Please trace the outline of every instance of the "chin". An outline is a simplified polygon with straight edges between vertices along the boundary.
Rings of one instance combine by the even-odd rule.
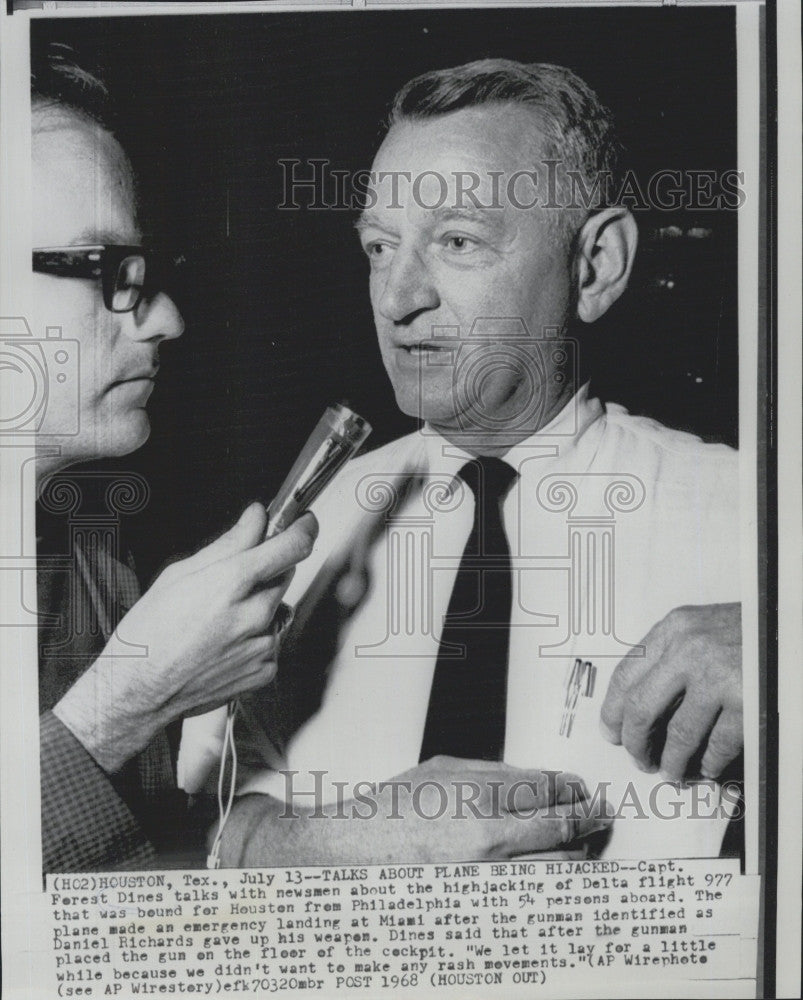
[[[449,424],[455,421],[455,408],[448,405],[451,400],[451,385],[445,389],[442,394],[427,392],[422,394],[417,383],[415,386],[403,385],[395,387],[396,403],[401,412],[407,415],[429,423]]]
[[[123,419],[119,418],[113,421],[102,441],[102,446],[104,450],[104,457],[121,457],[136,451],[145,444],[150,435],[150,422],[146,412],[142,410],[128,415]]]

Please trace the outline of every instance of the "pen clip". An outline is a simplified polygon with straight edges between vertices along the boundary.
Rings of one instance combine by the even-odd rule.
[[[583,696],[589,698],[593,697],[595,686],[597,669],[591,661],[576,658],[574,662],[566,682],[566,690],[562,717],[559,731],[559,735],[569,738],[573,727],[577,704],[582,692]]]

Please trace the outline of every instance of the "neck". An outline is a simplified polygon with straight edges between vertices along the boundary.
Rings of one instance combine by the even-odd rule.
[[[62,456],[60,448],[56,447],[50,449],[41,446],[37,446],[35,465],[36,492],[38,497],[45,482],[50,476],[67,468],[72,464],[69,459]]]
[[[540,416],[539,420],[533,424],[521,428],[509,430],[504,428],[471,428],[459,430],[450,425],[441,425],[433,422],[429,425],[448,442],[475,457],[489,457],[502,458],[514,447],[533,436],[554,420],[575,393],[575,386],[569,386],[560,395],[548,402]]]

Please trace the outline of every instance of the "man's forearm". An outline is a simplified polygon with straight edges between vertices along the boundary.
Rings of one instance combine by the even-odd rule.
[[[245,795],[237,801],[223,833],[221,857],[224,866],[239,867],[389,863],[394,862],[435,863],[447,860],[488,860],[553,850],[607,828],[613,820],[602,801],[587,810],[577,805],[586,796],[582,781],[575,775],[516,768],[506,764],[437,756],[373,787],[352,799],[308,807],[282,801],[265,794]]]
[[[297,866],[320,864],[360,863],[387,860],[377,856],[376,843],[369,849],[359,835],[366,832],[357,819],[334,816],[335,806],[321,806],[316,810],[304,809],[264,794],[250,794],[238,800],[227,822],[223,835],[221,856],[224,867]]]
[[[82,745],[104,771],[110,774],[117,772],[128,760],[144,748],[160,727],[155,712],[150,716],[142,714],[135,716],[126,711],[128,704],[115,689],[115,674],[113,660],[101,657],[75,682],[53,709],[54,714]]]

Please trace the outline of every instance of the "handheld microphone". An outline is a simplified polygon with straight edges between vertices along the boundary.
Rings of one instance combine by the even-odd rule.
[[[335,404],[327,408],[310,435],[268,510],[269,519],[266,538],[272,538],[291,525],[317,498],[341,468],[357,451],[371,432],[371,425],[343,404]]]
[[[335,404],[327,408],[310,435],[268,510],[268,524],[265,537],[271,539],[286,529],[308,509],[347,461],[354,456],[371,432],[370,423],[342,404]],[[236,699],[228,704],[218,782],[218,801],[220,821],[207,861],[207,868],[219,868],[222,834],[233,805],[236,784],[237,756],[234,738],[234,724],[240,702]],[[229,792],[225,805],[223,797],[224,776],[229,752],[232,760]],[[285,605],[280,605],[277,619],[281,620],[282,610],[286,622],[292,613]]]

